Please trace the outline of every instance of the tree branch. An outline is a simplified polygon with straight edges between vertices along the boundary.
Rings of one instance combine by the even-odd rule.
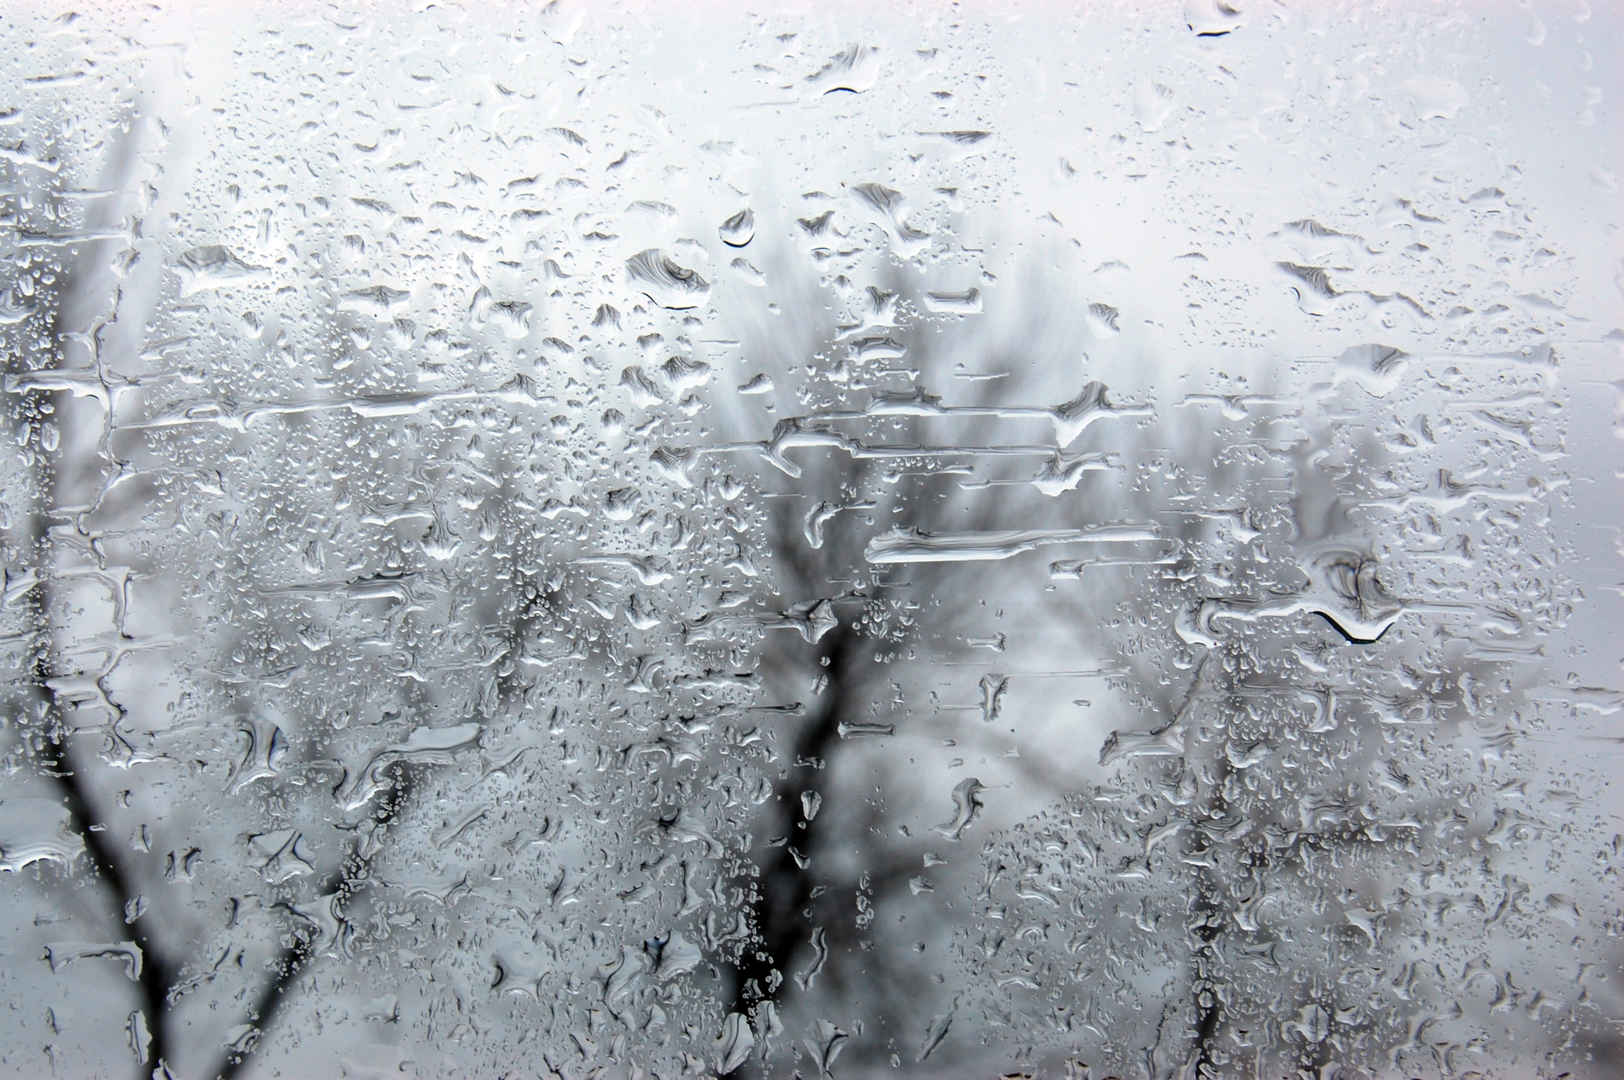
[[[813,789],[813,774],[839,738],[839,729],[850,707],[862,641],[857,632],[844,624],[828,633],[822,653],[828,681],[820,707],[797,734],[785,777],[775,786],[767,828],[770,836],[784,836],[784,842],[771,849],[760,869],[759,887],[752,910],[759,946],[745,953],[735,967],[735,987],[731,1011],[747,1015],[762,1001],[776,999],[775,973],[780,980],[807,939],[807,924],[799,912],[811,901],[817,882],[816,872],[799,861],[813,855],[824,818],[802,821],[802,796]]]
[[[166,1017],[176,970],[162,948],[156,945],[146,927],[148,912],[127,918],[139,896],[113,855],[108,835],[74,766],[62,729],[58,706],[48,686],[49,669],[47,655],[43,648],[36,656],[30,688],[35,698],[46,706],[48,731],[38,758],[42,774],[53,784],[67,809],[72,829],[80,836],[94,872],[110,893],[115,917],[125,918],[134,927],[132,938],[142,951],[137,984],[140,1010],[149,1032],[142,1058],[142,1077],[149,1077],[167,1061]]]
[[[242,1049],[229,1049],[208,1076],[223,1080],[234,1080],[250,1064],[260,1038],[286,1005],[289,997],[302,975],[316,956],[317,944],[313,938],[299,937],[281,950],[274,966],[275,974],[261,990],[245,1014],[256,1029],[248,1046]],[[368,877],[374,855],[363,854],[363,841],[355,840],[341,865],[326,877],[317,895],[328,896],[338,894],[347,899],[354,896],[358,886]],[[411,784],[403,766],[396,766],[391,785],[386,790],[382,806],[373,819],[379,827],[384,827],[396,819],[408,800]]]

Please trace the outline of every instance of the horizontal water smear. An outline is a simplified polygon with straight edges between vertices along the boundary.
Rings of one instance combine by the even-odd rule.
[[[987,561],[1000,561],[1042,547],[1082,542],[1105,543],[1126,543],[1158,540],[1162,537],[1153,526],[1127,525],[1099,525],[1067,529],[996,530],[934,534],[916,530],[898,529],[870,540],[864,550],[864,559],[874,564]]]

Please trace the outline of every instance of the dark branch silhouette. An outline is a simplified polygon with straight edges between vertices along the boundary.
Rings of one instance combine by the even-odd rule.
[[[776,784],[763,825],[772,846],[761,866],[752,914],[758,941],[748,946],[736,967],[732,1012],[749,1015],[760,1001],[773,999],[807,940],[813,921],[805,914],[820,878],[816,864],[808,862],[820,846],[826,816],[804,819],[802,798],[817,787],[817,778],[840,735],[841,726],[848,718],[864,644],[856,632],[844,625],[827,634],[819,651],[828,682],[811,714],[802,725],[786,758],[786,776]]]
[[[178,969],[148,931],[152,909],[138,912],[132,920],[127,913],[138,896],[112,851],[109,838],[69,751],[62,717],[54,695],[50,690],[49,646],[42,641],[37,650],[29,690],[39,705],[45,732],[35,766],[57,791],[67,811],[71,828],[83,843],[92,871],[109,895],[110,915],[116,919],[127,919],[132,927],[132,939],[141,950],[137,983],[140,1011],[148,1029],[142,1052],[142,1076],[148,1076],[169,1059],[166,1021]],[[138,1046],[140,1033],[132,1032]]]
[[[298,982],[317,955],[315,936],[296,934],[292,943],[282,948],[272,968],[274,974],[262,988],[246,1012],[246,1018],[256,1029],[248,1048],[229,1050],[209,1075],[224,1080],[231,1080],[250,1064],[259,1041],[285,1007]],[[353,899],[365,886],[374,856],[363,853],[363,842],[358,839],[351,846],[339,867],[325,877],[317,895]],[[396,763],[390,770],[389,782],[378,798],[378,809],[370,816],[377,829],[391,824],[407,804],[410,796],[411,782],[407,768]]]

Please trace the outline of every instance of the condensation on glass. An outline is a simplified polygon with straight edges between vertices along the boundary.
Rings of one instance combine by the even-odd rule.
[[[1624,1070],[1620,416],[1619,13],[1581,0],[1480,3],[803,5],[345,4],[86,6],[49,1],[0,19],[0,537],[0,926],[0,1072],[13,1076],[914,1077],[1596,1077]]]

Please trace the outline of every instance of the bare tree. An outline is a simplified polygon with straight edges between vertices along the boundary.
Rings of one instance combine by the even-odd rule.
[[[861,288],[845,278],[812,288],[794,256],[773,252],[774,295],[793,296],[790,332],[754,328],[743,313],[746,395],[720,389],[706,434],[719,470],[749,476],[766,505],[761,531],[773,574],[768,602],[783,614],[769,622],[761,663],[767,700],[786,706],[773,760],[777,778],[750,827],[756,843],[748,882],[752,934],[733,966],[731,1013],[750,1018],[766,1044],[790,1009],[789,1029],[808,1032],[808,1050],[823,1068],[838,1053],[855,1064],[927,1056],[950,1003],[925,986],[939,957],[910,955],[874,923],[906,912],[928,936],[954,921],[952,880],[936,885],[939,846],[960,844],[983,810],[982,781],[973,777],[929,793],[898,775],[896,744],[933,757],[958,745],[982,753],[1003,734],[1002,638],[983,608],[993,582],[1013,579],[1005,558],[1048,543],[1143,549],[1144,528],[1110,516],[1080,521],[1050,494],[1074,489],[1089,472],[1115,468],[1114,455],[1071,445],[1086,428],[1122,429],[1146,410],[1116,403],[1102,384],[1080,377],[1057,398],[1059,359],[1074,351],[1082,325],[1035,289],[985,328],[962,313],[979,301],[979,291],[940,300],[913,268],[880,270],[878,284]],[[917,704],[955,665],[982,666],[975,703],[922,710]],[[816,1010],[833,1005],[860,1009],[862,1035],[828,1019],[818,1028]],[[788,1047],[766,1047],[752,1069],[777,1070]],[[1003,368],[1018,355],[1055,362]],[[954,380],[952,401],[936,393]]]
[[[1452,557],[1505,489],[1456,487],[1453,499],[1425,476],[1442,451],[1386,439],[1374,424],[1336,427],[1270,389],[1182,400],[1212,412],[1145,429],[1162,447],[1124,445],[1123,456],[1144,463],[1140,484],[1094,495],[1171,516],[1172,558],[1114,580],[1108,565],[1060,564],[1082,587],[1077,624],[1122,672],[1121,689],[1142,705],[1146,721],[1106,738],[1100,756],[1112,773],[989,849],[989,873],[979,898],[1003,917],[968,935],[977,966],[989,966],[1026,1001],[1013,1015],[1054,1026],[1024,1051],[1034,1061],[1068,1060],[1158,1076],[1319,1075],[1329,1068],[1457,1073],[1486,1048],[1490,1008],[1515,998],[1512,976],[1493,969],[1532,959],[1500,923],[1544,877],[1531,843],[1560,827],[1495,790],[1528,767],[1526,756],[1502,769],[1529,683],[1522,659],[1550,625],[1486,605],[1417,566]],[[1599,1016],[1581,1008],[1567,1022],[1591,1035],[1550,1040],[1547,1062],[1582,1063]],[[1450,965],[1499,989],[1476,1003],[1417,973]],[[1429,522],[1437,553],[1393,550],[1394,517]],[[1395,349],[1353,348],[1336,360],[1343,371],[1377,371],[1407,362]],[[1501,780],[1462,783],[1453,761],[1464,760]],[[1516,495],[1514,521],[1539,518],[1537,503]],[[1493,848],[1501,858],[1472,869],[1471,852]],[[1562,845],[1562,860],[1582,858],[1583,845]],[[1485,738],[1498,748],[1479,760]]]
[[[343,700],[288,724],[253,680],[228,681],[219,724],[175,731],[142,706],[150,685],[127,675],[144,651],[187,646],[228,664],[249,655],[279,617],[303,617],[313,636],[308,586],[268,590],[241,572],[223,598],[237,610],[207,612],[186,643],[127,628],[132,582],[145,595],[186,595],[186,574],[208,574],[209,566],[156,558],[137,519],[177,473],[130,460],[143,430],[216,429],[239,419],[216,408],[153,419],[138,408],[150,386],[162,406],[163,379],[137,380],[114,369],[115,348],[130,348],[128,323],[169,280],[161,263],[130,272],[139,231],[140,125],[109,144],[102,161],[57,149],[8,163],[8,304],[23,314],[7,322],[6,404],[22,465],[8,483],[6,599],[23,620],[7,642],[21,659],[10,760],[18,781],[54,792],[73,848],[6,851],[8,869],[30,869],[48,897],[85,899],[78,917],[104,936],[128,941],[48,948],[52,968],[92,955],[121,955],[136,985],[128,1032],[139,1075],[235,1076],[244,1070],[314,963],[336,948],[334,929],[373,900],[377,861],[412,802],[413,780],[445,752],[433,739],[345,741]],[[469,694],[475,713],[511,709],[535,685],[521,663],[545,610],[560,610],[559,585],[519,542],[479,552],[500,568],[493,587],[473,599],[477,622],[497,635],[494,656]],[[221,827],[265,865],[246,864],[217,912],[203,909],[177,889],[207,848],[232,844]],[[383,561],[322,589],[404,607],[413,570]],[[261,816],[244,834],[236,817],[217,818],[220,793],[259,802]],[[272,406],[286,413],[355,412],[356,400],[336,397]],[[162,805],[167,773],[189,769],[207,785]],[[68,591],[86,579],[110,585],[111,604],[84,608]],[[209,248],[182,258],[180,274],[199,274],[232,257]],[[415,547],[454,544],[426,513],[431,528],[408,537]],[[341,321],[323,347],[338,358],[353,347]],[[408,690],[404,706],[434,712],[433,696]],[[285,506],[298,496],[271,488],[260,497]],[[320,564],[323,521],[305,557]],[[100,164],[99,184],[75,187]],[[211,1011],[241,1022],[204,1019]]]

